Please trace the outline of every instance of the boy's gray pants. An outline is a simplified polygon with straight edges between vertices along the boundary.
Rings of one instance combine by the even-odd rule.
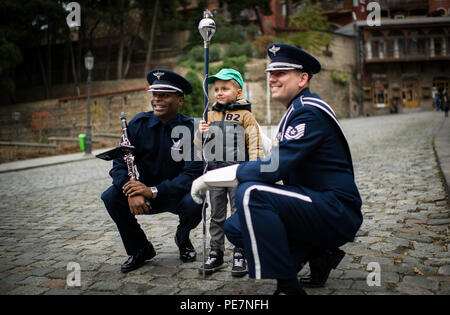
[[[225,233],[224,235],[223,225],[227,217],[227,213],[228,195],[230,202],[231,214],[234,214],[236,212],[235,201],[235,195],[236,187],[212,187],[209,192],[210,192],[211,213],[210,228],[209,230],[211,238],[210,243],[210,248],[216,250],[220,250],[223,254],[225,250],[224,242],[225,240]]]

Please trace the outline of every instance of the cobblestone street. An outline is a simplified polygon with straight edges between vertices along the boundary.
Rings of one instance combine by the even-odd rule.
[[[150,216],[139,216],[139,222],[155,247],[157,255],[140,269],[124,274],[120,272],[120,266],[127,258],[115,225],[109,217],[100,198],[101,193],[112,183],[108,173],[112,164],[95,158],[89,160],[0,174],[0,294],[246,294],[272,294],[276,285],[274,280],[252,280],[247,277],[235,279],[231,275],[231,244],[227,243],[226,261],[229,266],[203,280],[198,271],[202,258],[202,223],[191,234],[191,239],[198,252],[197,262],[182,264],[178,257],[178,249],[172,239],[179,220],[177,216],[167,213]],[[450,294],[450,268],[449,237],[450,211],[444,186],[433,150],[432,140],[443,120],[443,114],[430,111],[395,115],[341,120],[342,125],[351,146],[357,183],[363,200],[364,222],[354,242],[341,247],[347,254],[337,269],[332,271],[325,288],[306,290],[308,294]],[[67,278],[72,269],[67,267],[71,261],[81,266],[81,286],[68,287]],[[379,264],[381,280],[380,285],[369,286],[367,280],[373,270],[367,265],[374,262]],[[307,265],[300,275],[308,272]]]

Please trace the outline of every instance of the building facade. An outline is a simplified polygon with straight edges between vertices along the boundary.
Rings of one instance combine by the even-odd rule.
[[[377,1],[359,0],[319,0],[312,3],[320,3],[333,31],[337,34],[355,38],[356,59],[355,63],[360,115],[378,115],[409,108],[430,109],[434,106],[433,100],[440,89],[448,90],[450,82],[450,0],[381,0]],[[301,9],[304,1],[284,0],[272,0],[273,16],[265,17],[264,24],[269,33],[288,31],[302,31],[291,29],[288,18]],[[375,17],[379,18],[379,25],[369,25],[367,20]]]
[[[381,18],[378,25],[370,25],[365,21],[357,21],[356,43],[359,50],[358,69],[361,74],[360,91],[362,95],[363,114],[370,115],[383,114],[400,110],[417,109],[431,109],[435,107],[434,100],[438,92],[443,89],[448,90],[450,82],[450,1],[384,0],[379,1],[381,11]]]

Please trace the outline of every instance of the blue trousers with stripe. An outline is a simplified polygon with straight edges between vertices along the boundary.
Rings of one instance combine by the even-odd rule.
[[[110,216],[116,224],[123,242],[126,251],[128,255],[134,255],[148,243],[146,235],[140,226],[135,216],[130,211],[127,199],[123,192],[118,190],[116,186],[112,185],[100,195]],[[188,193],[180,198],[155,199],[151,200],[152,209],[150,211],[150,215],[165,212],[170,212],[179,216],[179,224],[177,228],[176,236],[182,246],[189,238],[190,231],[196,227],[201,222],[202,214],[202,206],[194,202],[189,192]]]
[[[360,215],[342,204],[331,192],[317,192],[304,188],[290,186],[272,185],[256,182],[246,182],[239,185],[236,192],[236,202],[237,212],[224,223],[224,230],[228,240],[236,246],[245,248],[250,277],[258,279],[268,278],[275,279],[295,278],[301,267],[316,251],[327,248],[336,248],[352,240],[362,222]]]

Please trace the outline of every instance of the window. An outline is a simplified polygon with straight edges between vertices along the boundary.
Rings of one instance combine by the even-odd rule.
[[[403,57],[405,55],[404,46],[404,40],[403,38],[399,38],[398,40],[397,38],[398,46],[399,57]]]
[[[425,56],[426,52],[426,48],[425,50],[426,44],[426,39],[424,38],[418,38],[417,45],[417,54],[423,56]]]
[[[375,80],[373,84],[373,103],[375,108],[382,108],[389,107],[389,86],[387,81],[385,80]]]
[[[408,54],[411,56],[416,56],[417,54],[418,46],[418,42],[417,38],[414,37],[410,38],[412,37],[408,38]]]
[[[386,55],[389,59],[390,58],[394,57],[394,40],[387,40],[386,43]]]
[[[372,41],[371,45],[372,51],[372,57],[374,58],[378,58],[379,56],[379,42],[377,41]]]
[[[435,38],[434,39],[434,43],[435,55],[438,56],[443,55],[442,44],[442,39],[443,38],[437,37]]]

